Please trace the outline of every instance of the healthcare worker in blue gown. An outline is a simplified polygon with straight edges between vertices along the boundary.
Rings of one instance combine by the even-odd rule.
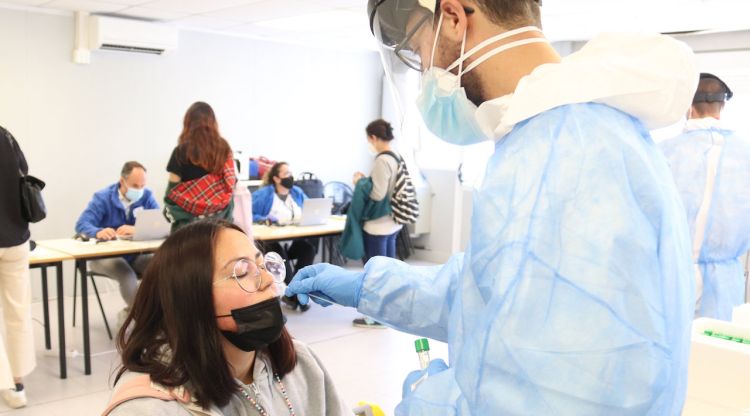
[[[693,258],[696,270],[696,304],[695,315],[731,321],[732,308],[745,302],[745,279],[740,257],[750,249],[750,141],[739,136],[720,122],[721,112],[725,104],[734,94],[721,79],[712,74],[702,73],[683,134],[660,144],[670,164],[676,184],[685,207],[692,237]]]
[[[409,373],[396,415],[679,415],[685,398],[690,329],[694,300],[694,282],[687,221],[666,160],[650,136],[648,130],[676,123],[687,112],[698,80],[692,53],[685,45],[661,35],[608,35],[593,39],[578,52],[561,59],[539,29],[539,5],[533,0],[441,0],[437,8],[434,0],[369,0],[371,30],[384,47],[383,52],[423,71],[418,106],[427,127],[438,137],[458,145],[493,139],[496,146],[473,204],[471,238],[465,253],[454,255],[443,266],[413,267],[393,259],[374,257],[360,273],[325,264],[312,265],[298,272],[286,293],[308,302],[307,293],[351,308],[399,330],[449,343],[449,367],[439,360],[431,363],[426,379],[411,389],[423,373]]]

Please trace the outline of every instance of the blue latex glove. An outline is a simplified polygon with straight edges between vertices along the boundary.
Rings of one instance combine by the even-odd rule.
[[[279,222],[278,218],[274,216],[269,214],[266,218],[267,222],[270,224],[276,224]]]
[[[408,374],[402,386],[402,399],[405,399],[412,394],[413,388],[416,388],[415,383],[420,383],[421,379],[437,374],[449,368],[443,359],[435,359],[430,361],[427,369],[414,371]]]
[[[337,266],[326,263],[320,263],[303,268],[297,273],[285,292],[286,296],[291,297],[296,295],[300,304],[305,305],[309,303],[308,293],[312,295],[314,301],[323,306],[329,306],[333,303],[356,308],[359,302],[360,294],[364,279],[364,272],[349,271]]]

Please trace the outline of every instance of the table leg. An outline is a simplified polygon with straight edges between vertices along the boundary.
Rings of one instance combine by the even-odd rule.
[[[43,305],[44,325],[45,347],[47,350],[51,350],[50,328],[49,311],[49,307],[48,303],[49,299],[48,295],[47,272],[47,265],[41,267],[41,279],[42,287]]]
[[[61,262],[56,265],[57,277],[57,296],[58,318],[58,335],[60,370],[60,378],[63,379],[67,378],[66,357],[64,313],[64,296],[62,262]]]
[[[325,237],[321,237],[321,262],[324,263],[326,262],[326,241]]]
[[[90,336],[89,331],[88,297],[88,288],[87,263],[85,259],[81,260],[78,260],[79,271],[81,278],[81,308],[83,324],[84,360],[84,372],[87,376],[91,374]]]
[[[333,238],[327,235],[326,239],[326,243],[328,246],[328,257],[327,261],[328,263],[333,264]]]

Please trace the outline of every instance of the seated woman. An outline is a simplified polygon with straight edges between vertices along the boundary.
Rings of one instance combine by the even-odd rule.
[[[183,123],[183,129],[178,141],[178,145],[173,151],[167,166],[169,180],[164,201],[167,215],[172,223],[172,231],[197,219],[212,217],[232,220],[233,194],[236,178],[231,148],[225,139],[220,135],[216,118],[212,108],[205,102],[195,102],[186,112]]]
[[[302,207],[307,197],[302,189],[294,185],[294,178],[286,162],[277,162],[266,173],[263,180],[263,186],[252,194],[253,222],[282,225],[295,223],[300,221]],[[264,251],[276,251],[289,260],[296,260],[293,267],[287,263],[286,283],[288,284],[296,272],[304,267],[312,264],[316,255],[317,239],[307,239],[302,238],[292,240],[291,244],[286,249],[278,242],[262,244]],[[310,305],[300,305],[296,298],[289,298],[285,296],[281,299],[294,310],[298,305],[303,312],[308,310]]]
[[[175,232],[163,243],[146,270],[133,307],[117,339],[122,365],[115,379],[116,391],[104,415],[309,415],[349,415],[321,362],[307,346],[293,339],[285,328],[275,281],[280,281],[284,269],[279,262],[268,262],[239,227],[225,221],[208,220],[192,223]]]

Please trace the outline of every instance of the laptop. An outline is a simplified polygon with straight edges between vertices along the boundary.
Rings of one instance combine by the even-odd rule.
[[[326,224],[331,215],[333,202],[333,198],[310,198],[305,200],[302,209],[301,219],[297,225],[302,226],[309,226]]]
[[[120,238],[135,241],[155,240],[164,238],[168,236],[170,232],[171,226],[162,213],[162,209],[144,209],[138,211],[136,218],[134,235]]]

